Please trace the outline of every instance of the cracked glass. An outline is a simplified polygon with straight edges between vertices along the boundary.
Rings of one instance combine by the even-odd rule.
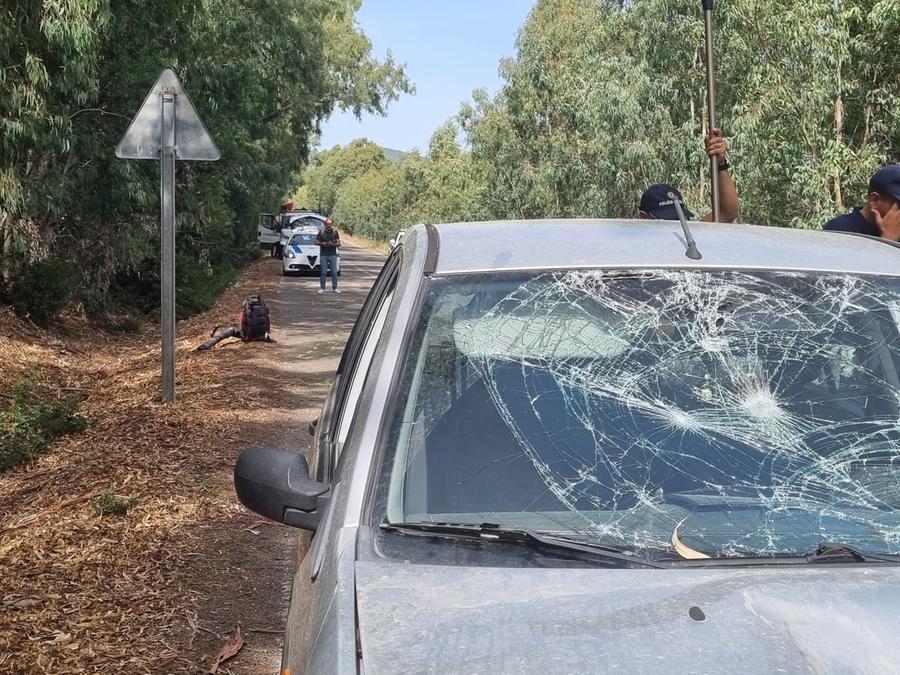
[[[841,541],[873,552],[900,553],[900,278],[835,274],[676,270],[619,270],[464,276],[432,280],[404,375],[401,405],[392,435],[386,519],[392,522],[422,521],[497,524],[563,534],[635,551],[672,551],[672,531],[684,519],[678,533],[684,545],[717,557],[807,553],[823,540]]]

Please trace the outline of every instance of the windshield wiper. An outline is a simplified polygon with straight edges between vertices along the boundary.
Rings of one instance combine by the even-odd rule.
[[[608,563],[614,561],[656,568],[670,567],[667,563],[657,562],[614,548],[529,529],[510,528],[490,523],[475,524],[440,522],[411,522],[393,523],[385,522],[379,527],[383,530],[426,535],[469,539],[490,542],[500,542],[521,545],[534,550],[546,550],[569,555],[584,560],[592,560]]]
[[[820,543],[813,553],[809,554],[806,558],[809,563],[828,563],[851,562],[867,563],[878,562],[900,564],[900,560],[897,556],[883,555],[868,553],[850,545],[842,543],[825,541]]]
[[[809,554],[798,554],[750,555],[698,560],[682,560],[673,562],[673,566],[687,567],[717,565],[730,567],[751,566],[804,566],[808,564],[836,564],[875,563],[900,565],[900,556],[891,554],[876,554],[865,552],[853,546],[843,543],[826,541],[821,543]]]

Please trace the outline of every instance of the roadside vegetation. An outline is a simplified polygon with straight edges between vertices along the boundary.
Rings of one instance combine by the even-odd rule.
[[[353,21],[361,0],[162,0],[155,2],[92,0],[47,0],[37,3],[7,3],[0,11],[0,232],[0,299],[39,324],[47,324],[65,307],[73,306],[119,330],[140,328],[143,316],[157,312],[159,299],[159,164],[115,159],[113,150],[165,65],[174,68],[221,151],[223,159],[214,163],[177,163],[177,299],[180,318],[207,309],[236,277],[237,269],[257,254],[256,229],[258,213],[273,210],[296,184],[296,171],[305,163],[319,124],[336,108],[382,114],[390,101],[413,88],[393,58],[374,59],[369,41]]]
[[[11,394],[3,396],[8,399],[8,407],[1,407],[4,399],[0,399],[0,472],[27,461],[34,459],[47,450],[54,439],[67,434],[84,431],[87,421],[78,411],[79,405],[77,399],[72,398],[52,399],[50,390],[41,384],[39,374],[33,373],[15,380]]]
[[[205,673],[237,620],[247,629],[273,627],[262,608],[272,604],[256,578],[233,571],[249,559],[272,555],[276,529],[260,525],[257,517],[236,509],[230,475],[240,447],[268,442],[287,417],[271,420],[272,412],[310,385],[300,377],[297,387],[274,386],[262,367],[247,368],[251,359],[275,359],[276,344],[228,341],[211,353],[193,351],[214,325],[233,321],[235,308],[251,291],[270,295],[279,278],[273,259],[258,259],[243,269],[236,285],[226,291],[212,310],[193,317],[179,327],[177,346],[178,405],[159,404],[159,335],[151,325],[147,335],[110,334],[91,330],[84,318],[65,313],[47,330],[0,308],[0,490],[0,673]],[[256,648],[275,635],[249,633],[246,639]]]
[[[706,132],[704,32],[700,3],[695,0],[538,0],[517,40],[517,55],[499,65],[505,84],[495,97],[478,90],[453,118],[436,131],[425,153],[409,153],[394,163],[374,159],[373,144],[361,140],[317,154],[304,174],[298,201],[325,209],[345,230],[385,240],[412,223],[543,217],[634,217],[641,192],[651,183],[666,182],[680,186],[688,205],[701,215],[709,210],[708,163],[701,140]],[[835,3],[812,0],[732,0],[716,4],[717,116],[730,144],[730,159],[745,222],[813,229],[862,200],[870,174],[883,163],[900,159],[900,18],[895,0],[851,0]]]

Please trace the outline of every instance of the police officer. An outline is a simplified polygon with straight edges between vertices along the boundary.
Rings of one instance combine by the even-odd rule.
[[[730,165],[726,159],[727,145],[720,129],[716,128],[713,133],[705,138],[705,144],[707,155],[718,158],[720,222],[728,223],[733,222],[739,215],[738,199],[734,183],[729,172]],[[691,220],[696,217],[684,204],[680,191],[669,184],[656,184],[649,187],[641,197],[638,215],[643,219],[678,220],[678,216],[672,199],[668,197],[669,192],[673,193],[681,204],[686,219]],[[701,219],[705,221],[713,221],[713,214],[711,213]]]
[[[824,230],[856,233],[885,238],[894,241],[900,241],[900,164],[888,164],[877,171],[870,177],[867,202],[861,207],[857,207],[849,213],[835,217],[824,225]]]

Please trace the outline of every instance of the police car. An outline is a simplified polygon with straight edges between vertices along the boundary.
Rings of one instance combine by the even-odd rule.
[[[301,229],[322,228],[326,216],[310,211],[284,211],[277,215],[269,214],[260,214],[260,221],[258,225],[258,241],[261,248],[272,251],[275,256],[280,257],[285,246],[293,233]]]
[[[320,248],[315,244],[319,228],[310,227],[306,226],[295,230],[286,242],[282,254],[282,272],[284,276],[292,276],[307,273],[320,273]],[[339,250],[337,256],[337,273],[340,275],[341,259]]]

